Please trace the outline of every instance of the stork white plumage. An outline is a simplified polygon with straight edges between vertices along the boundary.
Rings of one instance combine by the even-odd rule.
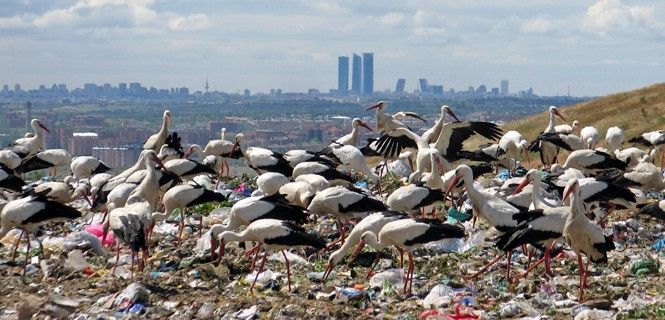
[[[636,147],[630,147],[625,149],[619,150],[621,149],[615,149],[613,153],[617,159],[627,163],[628,168],[632,168],[644,159],[648,154],[643,150]]]
[[[198,175],[204,174],[217,175],[217,172],[211,166],[205,165],[197,161],[188,159],[172,159],[164,163],[164,167],[165,169],[174,173],[182,179],[188,180]]]
[[[412,219],[400,219],[384,225],[378,235],[371,231],[366,231],[361,237],[361,241],[378,251],[382,251],[389,246],[393,246],[406,251],[409,258],[409,263],[405,278],[403,291],[405,295],[410,296],[412,291],[413,274],[414,270],[413,251],[418,248],[422,247],[428,243],[445,239],[457,238],[461,238],[465,236],[463,228],[457,225],[441,224],[434,224]]]
[[[0,150],[0,165],[3,165],[13,170],[14,169],[20,164],[22,160],[21,159],[18,155],[11,151],[11,150],[6,149],[4,150]]]
[[[309,203],[314,196],[316,192],[308,182],[304,181],[296,181],[294,182],[290,182],[285,184],[279,188],[279,194],[283,195],[288,202],[293,205],[305,208],[309,205]]]
[[[69,167],[72,160],[71,154],[66,150],[62,149],[46,149],[48,150],[41,151],[31,156],[24,158],[20,165],[16,167],[16,172],[25,173],[37,170],[48,169],[48,176],[56,176],[58,167]]]
[[[592,173],[596,173],[600,171],[611,169],[617,169],[623,171],[627,168],[627,164],[617,159],[613,156],[607,153],[601,151],[586,149],[576,150],[570,153],[562,166],[563,169],[573,168],[577,169],[586,174]]]
[[[267,172],[278,172],[288,177],[292,177],[293,169],[280,153],[274,152],[268,149],[256,147],[245,147],[245,136],[242,134],[237,134],[234,140],[234,143],[231,154],[238,148],[240,148],[242,154],[248,166],[256,171],[260,174]]]
[[[658,131],[645,132],[636,137],[629,139],[628,142],[633,143],[637,143],[643,145],[652,149],[651,154],[652,158],[655,158],[657,154],[660,159],[660,167],[663,168],[665,161],[665,130],[656,130]]]
[[[545,166],[549,166],[556,162],[556,158],[558,153],[558,150],[556,146],[548,142],[544,141],[539,141],[540,147],[541,161]],[[548,110],[549,114],[549,121],[547,126],[543,132],[546,133],[555,133],[559,132],[555,124],[555,117],[559,117],[561,120],[566,121],[565,117],[562,114],[556,106],[550,106]],[[572,131],[572,127],[570,130]]]
[[[543,133],[537,138],[543,142],[550,143],[560,148],[570,151],[580,150],[586,148],[585,142],[578,136],[574,134],[564,133],[560,133]]]
[[[103,224],[103,229],[104,233],[102,239],[104,240],[109,229],[113,231],[114,235],[127,245],[132,250],[132,270],[135,263],[136,254],[140,251],[142,254],[142,258],[139,263],[139,270],[143,272],[148,256],[147,229],[151,222],[151,216],[152,212],[149,203],[144,199],[136,196],[127,199],[127,205],[110,211],[108,221]],[[116,249],[116,258],[112,273],[114,275],[118,262],[120,251],[120,243],[118,242]]]
[[[17,139],[13,143],[9,145],[9,150],[16,154],[22,159],[28,156],[35,154],[43,149],[44,143],[43,130],[50,133],[49,129],[39,120],[35,118],[31,120],[31,126],[33,130],[34,134],[32,137],[26,137]]]
[[[430,156],[435,164],[435,169],[427,175],[426,179],[433,187],[427,186],[427,183],[423,184],[411,184],[399,187],[390,194],[386,201],[387,205],[393,210],[410,213],[417,209],[434,204],[434,203],[444,201],[444,186],[439,172],[444,171],[441,159],[434,156]]]
[[[377,131],[382,132],[388,132],[394,130],[398,128],[407,128],[403,123],[392,116],[384,112],[387,107],[387,103],[384,101],[379,101],[378,103],[366,109],[367,110],[375,110],[377,124],[376,125]]]
[[[293,170],[293,177],[297,179],[299,177],[305,175],[317,175],[322,177],[332,185],[347,185],[353,183],[354,181],[352,177],[326,164],[318,162],[303,162],[295,166]]]
[[[23,273],[25,275],[25,267],[29,258],[30,246],[30,242],[29,235],[31,231],[40,226],[53,222],[65,221],[79,218],[82,213],[73,208],[54,201],[49,200],[42,194],[34,193],[25,197],[7,202],[0,213],[0,238],[3,238],[12,228],[18,228],[23,231],[21,235],[17,240],[16,249],[24,233],[26,235],[27,247],[25,262]],[[16,251],[15,249],[12,260],[15,258]]]
[[[379,178],[369,167],[361,151],[353,145],[344,145],[341,146],[325,147],[320,153],[332,159],[337,164],[364,174],[371,182],[376,183],[378,182]]]
[[[70,186],[68,179],[63,182],[58,182],[54,181],[41,183],[37,185],[30,191],[39,194],[43,194],[48,200],[57,202],[63,204],[67,204],[75,200],[85,196],[87,185],[81,184],[73,189]]]
[[[594,127],[590,126],[586,126],[580,130],[580,137],[585,144],[587,149],[595,149],[600,139],[598,130]]]
[[[220,202],[226,200],[226,198],[223,194],[209,190],[199,185],[186,184],[176,186],[168,190],[164,195],[162,201],[164,205],[164,213],[157,214],[153,215],[154,222],[166,219],[171,214],[174,209],[179,209],[180,213],[179,235],[178,240],[182,239],[182,234],[185,224],[185,212],[186,208],[196,205],[211,202]],[[199,228],[199,234],[201,231]]]
[[[365,212],[371,212],[384,211],[388,209],[386,205],[381,201],[357,189],[351,190],[341,186],[337,186],[329,188],[317,193],[311,201],[307,209],[310,213],[318,215],[332,215],[336,218],[338,231],[340,232],[340,241],[345,238],[345,229],[342,220],[357,217],[356,215]]]
[[[653,164],[647,161],[641,161],[631,169],[624,173],[622,176],[615,180],[616,183],[634,188],[647,192],[656,191],[654,192],[659,192],[665,189],[665,178],[659,168]]]
[[[520,153],[523,153],[527,162],[530,163],[529,152],[528,147],[528,143],[519,132],[514,130],[510,130],[503,135],[500,139],[498,145],[499,145],[500,153],[505,153],[509,158],[517,159]],[[510,169],[516,169],[515,167]]]
[[[104,173],[112,170],[105,164],[100,160],[91,156],[80,156],[74,158],[71,163],[70,168],[75,179],[90,178],[93,174]]]
[[[165,110],[163,114],[163,120],[162,125],[159,131],[148,138],[143,145],[143,149],[148,149],[153,150],[158,153],[160,149],[165,142],[169,133],[169,126],[171,122],[171,113],[169,110]]]
[[[331,186],[330,182],[322,176],[315,174],[301,174],[294,178],[295,182],[303,181],[308,183],[312,187],[315,192],[318,192],[328,188]]]
[[[223,256],[224,246],[227,242],[256,241],[264,248],[265,252],[255,278],[250,288],[250,292],[252,292],[259,274],[261,273],[266,262],[269,251],[281,251],[283,255],[287,269],[288,288],[291,292],[291,279],[290,264],[284,250],[296,247],[306,246],[321,249],[325,247],[325,242],[316,235],[306,232],[303,228],[289,222],[275,219],[262,219],[251,223],[246,229],[239,233],[231,231],[224,231],[219,235],[220,247],[220,257]]]
[[[527,172],[522,181],[514,190],[513,194],[520,194],[524,188],[528,185],[532,186],[530,194],[531,195],[530,204],[526,209],[532,210],[537,209],[553,208],[560,207],[561,204],[559,200],[553,201],[544,201],[541,197],[542,179],[541,172],[537,169],[532,169]]]
[[[358,133],[359,127],[364,127],[370,131],[374,131],[370,127],[359,118],[354,118],[351,122],[352,128],[351,132],[335,140],[330,146],[343,145],[348,145],[355,146],[357,145]]]
[[[241,226],[248,225],[255,221],[263,219],[274,219],[288,221],[300,225],[304,224],[307,220],[307,215],[302,208],[287,204],[279,194],[274,195],[266,197],[251,197],[243,199],[235,203],[231,208],[226,224],[219,224],[213,225],[210,229],[211,255],[214,255],[214,251],[218,245],[217,241],[218,235],[222,232],[235,230]],[[253,250],[259,249],[255,247]]]
[[[606,140],[606,144],[608,151],[613,152],[616,150],[620,149],[625,139],[623,130],[619,126],[614,126],[607,129],[605,140]]]
[[[357,246],[352,254],[351,259],[364,247],[364,243],[361,240],[362,235],[368,231],[378,234],[387,223],[402,219],[408,218],[408,216],[403,213],[396,211],[381,211],[369,215],[356,224],[349,234],[340,248],[331,253],[322,280],[324,283],[335,266],[341,262],[344,257],[346,257],[354,246]]]
[[[272,172],[268,172],[259,176],[256,181],[257,188],[252,194],[252,196],[269,196],[279,192],[281,187],[289,182],[288,178],[280,173]]]
[[[579,302],[583,301],[589,262],[600,263],[607,262],[607,252],[616,249],[612,239],[604,235],[602,229],[588,219],[585,215],[585,211],[581,199],[579,184],[577,180],[573,179],[568,184],[564,193],[564,200],[570,196],[571,200],[571,209],[566,221],[563,232],[566,242],[577,255],[578,265],[580,276],[579,291]],[[587,265],[585,266],[582,260],[582,252],[587,256]]]
[[[222,128],[220,134],[220,139],[210,140],[205,147],[204,153],[208,155],[222,156],[223,160],[221,164],[221,168],[220,173],[224,174],[225,171],[228,177],[230,168],[229,170],[228,159],[225,157],[231,157],[231,151],[233,151],[233,142],[225,139],[226,132],[226,128]]]
[[[474,214],[474,225],[475,223],[475,218],[479,217],[485,220],[496,229],[499,235],[509,231],[518,225],[518,222],[514,216],[519,210],[504,200],[488,192],[476,189],[473,184],[473,171],[468,165],[460,165],[455,170],[454,176],[447,189],[446,194],[456,187],[459,180],[462,180],[468,196],[471,201]],[[474,274],[466,278],[474,278],[485,272],[488,268],[500,259],[502,255],[499,255]],[[506,271],[506,280],[510,282],[510,262],[511,252],[506,255],[508,261]]]

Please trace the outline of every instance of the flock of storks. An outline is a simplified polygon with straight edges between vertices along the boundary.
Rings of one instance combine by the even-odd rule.
[[[188,208],[202,203],[223,201],[228,198],[214,184],[230,174],[229,159],[241,159],[259,174],[256,183],[259,189],[233,205],[224,223],[212,225],[204,237],[209,237],[211,259],[222,259],[228,242],[255,242],[256,246],[246,252],[254,268],[261,250],[265,251],[250,291],[263,268],[269,251],[281,251],[286,262],[288,285],[291,290],[290,264],[284,250],[296,247],[314,247],[317,255],[332,249],[322,281],[330,277],[332,270],[350,254],[354,257],[367,245],[377,250],[377,258],[386,247],[395,247],[402,257],[405,251],[409,260],[403,288],[404,295],[411,295],[414,269],[413,251],[435,241],[464,238],[471,230],[462,223],[445,222],[447,207],[463,208],[465,203],[472,208],[473,230],[478,218],[496,232],[496,246],[502,253],[467,279],[477,277],[505,254],[507,258],[506,282],[522,277],[542,263],[547,275],[552,275],[549,261],[554,252],[567,247],[577,255],[580,278],[579,298],[582,302],[589,264],[607,262],[607,251],[615,249],[614,236],[603,234],[605,217],[615,209],[640,208],[640,212],[663,218],[665,202],[648,202],[646,193],[665,189],[665,178],[652,159],[658,155],[662,162],[665,143],[665,131],[648,132],[627,141],[648,148],[650,152],[634,147],[623,149],[624,137],[622,128],[608,128],[605,148],[599,148],[599,131],[592,127],[580,128],[579,123],[555,125],[555,116],[566,120],[556,106],[549,107],[549,124],[530,144],[518,131],[503,132],[497,125],[487,122],[460,120],[448,106],[442,106],[440,116],[431,128],[415,132],[404,123],[406,117],[427,121],[413,112],[386,113],[387,102],[380,102],[366,110],[375,110],[377,138],[357,148],[359,128],[373,129],[359,118],[353,119],[351,132],[319,151],[291,150],[283,154],[249,144],[241,132],[231,139],[212,140],[203,148],[195,143],[184,150],[178,133],[169,131],[171,112],[165,110],[161,130],[148,138],[136,164],[122,171],[113,170],[96,158],[84,156],[74,158],[64,149],[44,149],[43,136],[49,130],[36,118],[30,123],[35,130],[0,152],[0,239],[15,227],[22,231],[13,249],[12,261],[24,234],[27,241],[26,266],[30,250],[30,235],[46,224],[71,220],[96,221],[102,224],[103,241],[111,230],[118,240],[117,258],[121,242],[132,250],[132,269],[139,252],[138,269],[143,271],[154,226],[180,209],[180,242]],[[509,178],[501,186],[482,188],[473,180],[502,166],[512,173],[524,171],[520,160],[530,162],[529,152],[540,152],[542,167],[530,170],[522,177]],[[47,169],[51,177],[64,167],[71,168],[71,174],[59,181],[25,183],[22,179],[27,172]],[[327,238],[339,235],[339,239],[329,243],[310,229],[323,216],[333,216],[338,224]],[[517,276],[510,273],[511,256],[515,251],[528,256],[526,272]],[[494,142],[473,150],[464,150],[463,145],[472,135]],[[81,198],[78,207],[89,206],[92,215],[86,217],[71,204]],[[380,181],[390,176],[402,180],[396,189]],[[561,165],[556,162],[560,148],[570,152]],[[355,183],[360,179],[369,182],[364,188]],[[533,256],[543,257],[531,264]]]

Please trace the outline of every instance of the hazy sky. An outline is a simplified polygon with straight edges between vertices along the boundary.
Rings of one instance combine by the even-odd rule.
[[[207,74],[212,89],[234,92],[246,88],[265,92],[272,88],[281,88],[286,91],[304,91],[310,87],[326,91],[337,86],[337,56],[374,51],[375,90],[394,89],[396,78],[406,78],[409,92],[416,87],[417,78],[428,78],[430,83],[461,89],[482,84],[497,88],[501,79],[510,79],[511,91],[533,87],[537,94],[564,94],[569,86],[572,95],[597,95],[629,89],[665,80],[665,1],[598,0],[533,1],[429,0],[336,1],[296,0],[265,1],[123,0],[24,0],[3,2],[0,6],[0,84],[21,83],[24,87],[33,88],[40,84],[67,83],[71,89],[86,82],[111,83],[138,81],[145,85],[161,87],[187,86],[194,90],[202,90]]]

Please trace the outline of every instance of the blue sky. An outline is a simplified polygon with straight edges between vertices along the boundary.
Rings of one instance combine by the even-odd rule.
[[[337,56],[365,52],[375,52],[375,90],[393,89],[397,78],[407,78],[407,90],[414,90],[417,78],[428,78],[429,82],[459,89],[483,84],[497,88],[501,79],[509,79],[513,90],[533,87],[537,94],[564,94],[569,86],[572,95],[601,95],[665,81],[665,2],[614,0],[584,1],[479,1],[430,0],[338,1],[292,0],[277,1],[111,0],[22,0],[2,2],[0,13],[0,84],[20,83],[25,87],[64,82],[75,88],[86,82],[111,83],[139,81],[147,85],[161,87],[187,86],[201,91],[207,74],[212,89],[234,92],[247,88],[257,92],[279,87],[286,91],[304,91],[308,88],[331,89],[337,84]]]

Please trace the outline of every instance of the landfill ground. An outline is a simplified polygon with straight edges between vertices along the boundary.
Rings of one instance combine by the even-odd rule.
[[[661,276],[663,255],[657,251],[665,245],[665,222],[649,217],[638,217],[635,209],[614,212],[608,219],[605,233],[621,232],[622,237],[614,237],[618,250],[610,252],[608,264],[590,266],[585,303],[577,303],[579,281],[576,259],[571,251],[563,251],[552,261],[553,277],[548,277],[540,265],[527,277],[508,284],[505,278],[505,257],[475,280],[464,279],[500,253],[491,240],[493,236],[482,223],[472,228],[470,222],[466,222],[468,238],[461,243],[443,243],[416,252],[413,296],[402,296],[399,255],[388,249],[378,264],[377,274],[369,281],[364,278],[376,254],[367,249],[353,262],[344,259],[324,285],[319,280],[330,252],[316,254],[301,249],[292,252],[308,261],[291,256],[293,288],[288,293],[285,264],[271,258],[253,293],[249,294],[249,260],[243,257],[243,249],[236,244],[227,244],[225,256],[219,266],[212,260],[204,239],[197,244],[199,227],[197,218],[188,218],[184,242],[176,244],[177,222],[167,221],[157,226],[151,244],[150,257],[144,272],[130,272],[129,251],[124,248],[115,277],[111,273],[116,252],[106,247],[100,250],[99,238],[80,233],[86,221],[68,224],[64,229],[60,226],[48,226],[43,236],[44,252],[41,256],[34,240],[26,276],[21,275],[26,246],[22,243],[15,263],[10,262],[12,244],[20,232],[13,232],[3,239],[0,249],[0,269],[5,283],[0,288],[0,317],[9,319],[52,318],[88,319],[141,318],[166,319],[338,319],[361,318],[397,319],[613,319],[665,319],[665,282]],[[331,241],[338,236],[331,219],[320,218],[324,223],[307,226]],[[510,275],[515,276],[525,271],[527,257],[518,251],[513,256]],[[211,223],[220,223],[229,207],[215,209],[210,216],[204,217],[204,232]],[[195,212],[209,213],[215,206],[196,207]],[[433,254],[441,250],[458,252]]]

